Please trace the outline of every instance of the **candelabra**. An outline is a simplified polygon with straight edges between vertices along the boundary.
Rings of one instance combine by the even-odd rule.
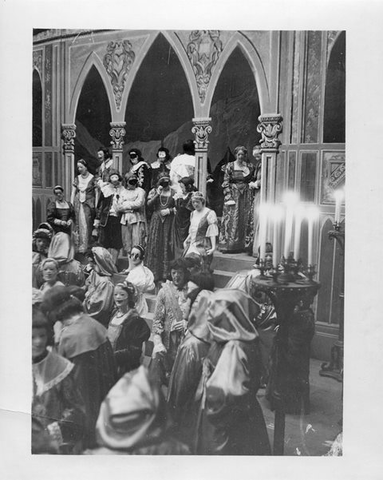
[[[342,265],[341,287],[339,296],[340,300],[339,331],[338,336],[338,340],[336,341],[331,349],[331,361],[322,363],[319,373],[321,376],[325,376],[333,378],[339,382],[343,382],[343,368],[344,346],[344,259],[345,237],[345,232],[341,228],[339,221],[334,222],[334,229],[329,231],[328,234],[330,240],[335,240],[338,244],[340,248],[340,254],[343,260]]]
[[[277,314],[278,329],[275,340],[276,354],[272,373],[274,380],[269,396],[275,409],[274,441],[273,450],[273,455],[283,455],[284,451],[285,421],[285,405],[286,401],[284,393],[285,385],[283,358],[282,353],[287,347],[289,327],[295,308],[302,300],[311,304],[321,285],[313,279],[315,273],[315,265],[309,265],[304,272],[302,260],[294,260],[292,252],[287,259],[283,257],[279,266],[267,269],[264,259],[260,261],[260,275],[253,279],[253,292],[264,292],[273,302]]]

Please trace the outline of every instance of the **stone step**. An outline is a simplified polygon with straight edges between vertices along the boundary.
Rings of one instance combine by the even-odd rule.
[[[232,277],[234,273],[235,272],[230,272],[222,270],[217,270],[215,269],[213,274],[214,278],[215,285],[215,289],[220,288],[224,288],[228,282]]]
[[[220,252],[215,252],[214,255],[211,267],[215,270],[219,270],[224,271],[235,273],[241,270],[251,269],[253,266],[256,260],[255,258],[245,253],[231,254],[230,253],[224,254]]]

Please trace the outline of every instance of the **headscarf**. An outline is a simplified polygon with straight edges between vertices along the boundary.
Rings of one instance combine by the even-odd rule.
[[[150,377],[149,372],[143,365],[136,370],[125,374],[108,393],[101,406],[96,428],[96,433],[99,445],[118,450],[128,450],[157,442],[167,430],[169,423],[166,412],[166,402],[156,381]]]
[[[92,251],[95,263],[97,264],[100,270],[100,274],[104,276],[111,276],[114,274],[118,273],[116,266],[110,253],[108,250],[102,247],[92,247]]]
[[[210,297],[213,293],[207,290],[201,290],[198,295],[192,306],[189,316],[188,321],[188,328],[189,332],[199,339],[206,342],[211,343],[212,339],[208,324],[208,306]]]
[[[259,307],[250,296],[240,290],[230,289],[221,289],[212,293],[209,300],[208,310],[207,315],[209,328],[214,340],[220,343],[232,340],[252,341],[258,337],[258,333],[252,324],[252,320],[259,314]]]
[[[48,257],[57,260],[61,264],[68,263],[74,259],[75,251],[73,243],[69,235],[63,232],[58,232],[53,236],[48,252]]]

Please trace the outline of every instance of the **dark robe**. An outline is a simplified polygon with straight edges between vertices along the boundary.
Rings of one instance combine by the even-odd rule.
[[[238,290],[220,289],[211,295],[208,310],[208,324],[213,340],[207,356],[204,361],[201,380],[196,393],[196,399],[200,405],[196,453],[204,455],[269,455],[271,450],[262,410],[256,396],[260,383],[262,369],[258,334],[250,320],[256,311],[254,302],[249,296]]]
[[[32,414],[35,426],[37,421],[40,425],[40,430],[34,429],[32,435],[32,453],[79,453],[84,430],[85,418],[85,407],[84,402],[74,378],[74,364],[54,352],[48,352],[44,358],[33,363],[33,391]],[[59,450],[55,451],[52,447],[51,441],[55,436]],[[45,433],[49,431],[49,436]]]
[[[287,335],[285,341],[280,341],[280,329],[275,337],[272,349],[270,363],[270,376],[266,392],[266,397],[270,401],[272,410],[276,408],[275,399],[275,393],[282,397],[285,413],[294,414],[309,413],[310,406],[309,397],[309,382],[310,350],[311,342],[315,332],[315,322],[314,315],[311,309],[302,311],[298,311],[293,314],[287,326]]]
[[[203,289],[195,299],[190,311],[187,334],[178,349],[170,379],[168,393],[168,403],[171,414],[175,424],[175,433],[182,442],[188,445],[192,452],[195,445],[197,419],[198,415],[198,405],[195,401],[195,395],[202,373],[202,363],[208,352],[210,347],[211,338],[207,323],[206,315],[208,300],[212,293]]]
[[[139,367],[142,353],[142,349],[143,343],[149,339],[150,335],[150,330],[145,320],[139,316],[136,310],[132,309],[127,312],[123,322],[119,325],[112,325],[113,316],[108,328],[108,336],[112,345],[118,370],[119,377],[126,373]]]
[[[98,416],[101,403],[117,379],[115,362],[112,348],[108,339],[106,329],[99,323],[88,315],[84,314],[73,323],[64,327],[59,342],[58,349],[59,353],[73,362],[76,368],[75,375],[85,403],[87,417],[85,447],[91,447],[95,445],[95,427]]]

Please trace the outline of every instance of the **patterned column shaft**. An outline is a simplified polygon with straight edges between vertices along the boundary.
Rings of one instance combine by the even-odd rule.
[[[195,138],[196,164],[195,175],[195,179],[197,187],[205,196],[206,194],[207,166],[207,154],[209,141],[208,138],[209,134],[212,132],[212,128],[210,124],[212,118],[202,118],[198,119],[194,118],[193,121],[192,133],[194,134]]]
[[[65,191],[69,193],[71,190],[71,185],[72,185],[75,173],[74,158],[74,151],[76,132],[76,124],[62,124],[61,128],[62,134],[64,155],[65,159],[64,163],[65,173],[64,177],[65,179]]]
[[[127,123],[123,122],[119,122],[117,123],[111,122],[110,126],[111,126],[109,133],[112,138],[111,144],[112,146],[112,154],[115,167],[122,173],[122,158],[124,141],[124,137],[126,133],[125,127]]]

